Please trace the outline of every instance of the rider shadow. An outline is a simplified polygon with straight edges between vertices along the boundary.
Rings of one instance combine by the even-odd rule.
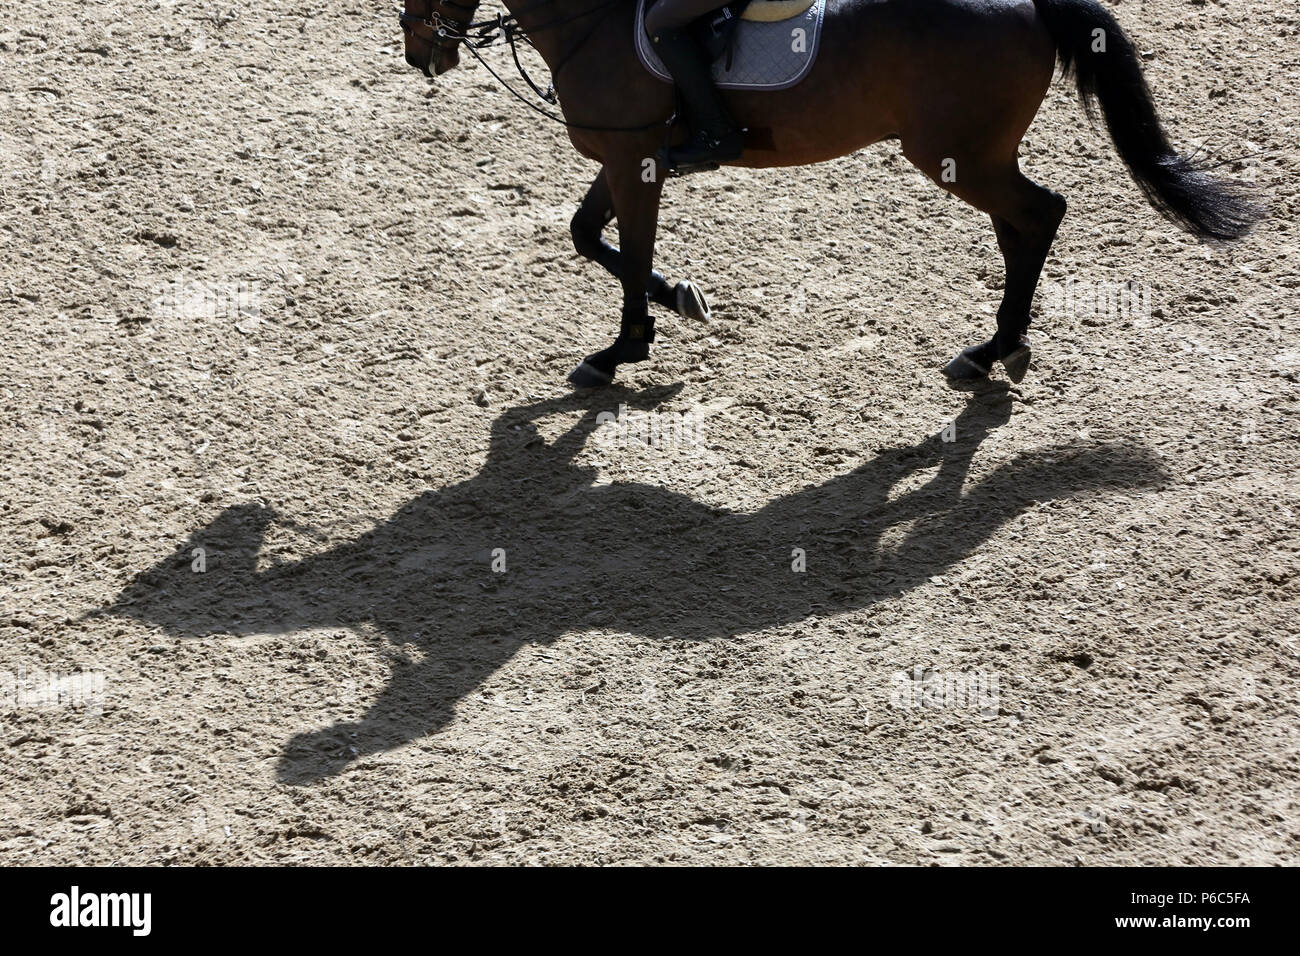
[[[173,556],[137,576],[103,613],[134,617],[178,636],[283,633],[318,627],[379,627],[392,642],[417,646],[423,659],[398,666],[365,716],[292,739],[278,767],[281,781],[300,784],[337,773],[359,755],[384,751],[441,729],[454,717],[456,706],[527,642],[550,643],[565,634],[600,628],[659,638],[712,639],[863,608],[922,584],[973,553],[1004,523],[1039,502],[1101,490],[1152,486],[1164,475],[1146,451],[1118,445],[1065,446],[1022,453],[976,482],[966,479],[976,450],[989,432],[1009,418],[1010,403],[972,400],[955,422],[955,441],[936,434],[913,446],[888,449],[847,474],[779,498],[754,513],[730,512],[656,486],[638,483],[595,485],[596,471],[573,464],[603,408],[653,406],[664,390],[635,393],[617,386],[589,396],[571,396],[506,411],[494,422],[488,458],[479,474],[458,484],[419,495],[372,530],[320,554],[258,570],[258,551],[275,513],[255,503],[228,508]],[[544,413],[584,409],[580,422],[548,446],[529,422]],[[193,554],[204,548],[207,572],[193,573]],[[802,549],[807,570],[796,571],[795,548]],[[493,572],[493,559],[504,556],[505,573]]]

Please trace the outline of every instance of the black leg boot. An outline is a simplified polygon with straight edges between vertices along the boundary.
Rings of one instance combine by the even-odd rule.
[[[569,383],[581,388],[597,387],[609,384],[614,379],[618,365],[645,361],[650,355],[650,346],[655,340],[654,318],[648,314],[648,300],[643,297],[638,300],[624,304],[619,334],[612,346],[586,357],[568,378]]]
[[[711,65],[701,43],[686,29],[664,29],[651,36],[654,50],[666,68],[671,73],[684,100],[691,134],[685,143],[660,153],[660,160],[672,174],[683,175],[693,172],[713,170],[723,163],[737,160],[743,152],[743,133],[733,118],[713,82]]]

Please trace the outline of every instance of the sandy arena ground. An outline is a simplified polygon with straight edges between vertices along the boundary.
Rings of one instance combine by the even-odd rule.
[[[1022,386],[971,397],[945,388],[941,363],[992,330],[1002,267],[986,218],[935,188],[888,144],[811,170],[721,173],[669,184],[657,262],[668,275],[700,282],[715,308],[710,324],[661,317],[657,356],[599,395],[571,396],[563,377],[616,329],[617,286],[572,253],[567,222],[596,169],[468,61],[433,85],[404,65],[391,3],[28,2],[0,22],[0,298],[8,353],[0,389],[0,863],[521,863],[1274,864],[1300,857],[1299,271],[1300,17],[1293,2],[1121,4],[1174,139],[1230,159],[1224,175],[1257,181],[1274,213],[1254,237],[1227,250],[1203,247],[1148,209],[1103,133],[1088,128],[1068,84],[1055,85],[1022,150],[1028,172],[1072,201],[1045,277],[1033,368]],[[656,445],[595,417],[626,404],[628,422],[686,423]],[[1107,315],[1084,294],[1126,282],[1146,294]]]

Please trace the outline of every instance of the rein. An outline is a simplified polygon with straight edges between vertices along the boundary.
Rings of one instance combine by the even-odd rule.
[[[551,105],[559,105],[552,81],[544,91],[529,75],[518,56],[517,36],[532,45],[527,34],[535,34],[570,23],[610,8],[623,0],[604,0],[578,13],[548,21],[525,32],[516,15],[499,14],[492,19],[462,23],[439,13],[431,6],[429,18],[421,18],[399,11],[399,22],[406,33],[416,24],[429,28],[435,34],[431,40],[444,39],[465,47],[504,88],[531,110],[548,119],[572,129],[600,132],[642,132],[671,123],[671,119],[627,127],[597,126],[574,123],[553,112],[537,106],[516,90],[492,68],[479,51],[487,47],[508,44],[519,75],[540,99]],[[439,0],[443,5],[466,11],[472,17],[477,10],[477,2],[470,6],[450,0]],[[590,35],[581,40],[552,71],[552,77],[586,42]],[[539,0],[520,12],[525,15],[552,4],[557,0]]]

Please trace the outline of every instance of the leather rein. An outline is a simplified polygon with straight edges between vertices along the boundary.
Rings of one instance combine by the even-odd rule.
[[[548,21],[525,32],[516,15],[499,14],[492,19],[473,21],[480,0],[468,4],[450,0],[432,0],[429,17],[420,17],[401,11],[397,16],[404,33],[414,35],[417,27],[427,28],[431,34],[428,40],[431,50],[440,41],[445,48],[465,47],[505,89],[535,112],[568,128],[604,132],[640,132],[668,125],[672,119],[635,126],[621,127],[594,126],[574,123],[555,113],[537,106],[517,91],[490,66],[478,51],[504,42],[510,46],[513,61],[520,76],[540,99],[551,105],[559,105],[552,80],[544,91],[530,76],[519,58],[517,38],[521,37],[531,46],[528,33],[534,34],[570,23],[610,8],[624,0],[603,0],[577,13]],[[440,5],[467,13],[464,21],[442,13],[435,8]],[[552,4],[557,0],[539,0],[520,12],[525,15]],[[587,40],[585,36],[552,71],[552,77]],[[430,76],[427,62],[424,68],[425,76]]]

